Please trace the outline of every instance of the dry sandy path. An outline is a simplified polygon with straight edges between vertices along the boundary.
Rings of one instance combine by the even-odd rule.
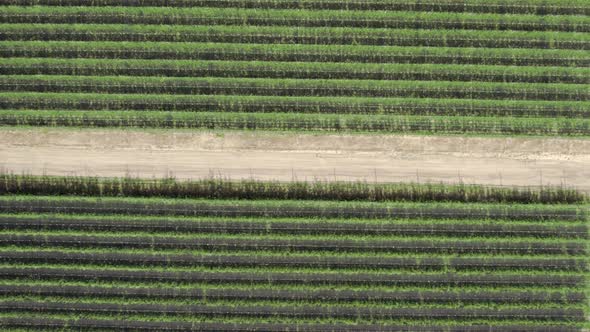
[[[248,132],[228,132],[224,133],[150,130],[12,129],[0,129],[0,168],[18,173],[70,175],[162,177],[171,174],[178,178],[199,178],[213,175],[234,178],[270,179],[288,181],[293,179],[356,180],[387,182],[409,181],[416,182],[458,182],[500,185],[532,186],[565,184],[590,192],[590,140],[579,139],[442,137],[428,136],[279,134]]]

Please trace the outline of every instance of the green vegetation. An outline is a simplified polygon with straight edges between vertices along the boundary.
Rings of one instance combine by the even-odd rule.
[[[446,64],[504,65],[535,66],[588,67],[590,60],[585,50],[536,49],[532,52],[526,49],[504,48],[411,47],[397,46],[337,45],[239,44],[215,43],[149,42],[124,42],[38,41],[0,41],[0,56],[5,57],[78,58],[153,59],[231,60],[281,61],[286,62],[339,62],[372,63]]]
[[[590,8],[584,1],[464,1],[447,0],[429,3],[397,0],[351,1],[315,0],[242,0],[238,1],[186,0],[164,1],[144,0],[122,3],[111,0],[93,1],[91,5],[77,0],[32,0],[28,1],[5,1],[0,7],[0,70],[0,125],[136,127],[329,131],[368,131],[433,134],[590,136],[588,121],[590,22],[586,13]]]
[[[393,331],[401,329],[466,330],[475,325],[488,331],[578,331],[586,325],[587,303],[586,281],[589,269],[587,258],[588,218],[587,197],[574,191],[560,188],[515,189],[460,185],[437,185],[304,182],[282,183],[214,179],[194,181],[4,175],[0,176],[0,325],[5,329],[27,328],[38,331],[46,327],[115,330],[126,329],[155,330],[235,331],[235,327],[287,332],[296,327],[311,331]]]
[[[563,15],[587,15],[590,11],[590,7],[585,0],[553,0],[549,2],[540,2],[536,0],[518,0],[514,1],[496,0],[492,1],[484,0],[469,0],[465,1],[449,0],[439,1],[435,3],[403,0],[373,0],[369,1],[349,0],[307,0],[303,1],[281,0],[177,0],[173,1],[149,0],[140,0],[122,4],[119,0],[95,0],[92,6],[127,6],[190,7],[251,8],[324,9],[373,10],[389,10],[396,11],[401,10],[432,11],[467,12],[520,13],[542,15],[552,14]],[[6,0],[6,5],[38,5],[61,6],[83,6],[88,4],[83,0]]]
[[[558,110],[565,105],[582,110],[590,109],[587,103],[579,103],[571,101],[590,101],[590,95],[586,94],[587,89],[586,85],[570,84],[555,84],[513,83],[508,86],[502,83],[477,82],[419,81],[346,80],[242,78],[194,78],[132,77],[110,76],[91,77],[81,76],[39,75],[23,78],[19,75],[0,77],[0,87],[6,91],[75,92],[84,92],[140,94],[233,95],[296,96],[373,97],[381,97],[385,98],[400,97],[400,103],[409,108],[414,105],[441,103],[453,107],[452,101],[446,99],[467,99],[453,102],[458,105],[476,105],[483,102],[477,99],[513,99],[509,101],[498,101],[493,104],[510,105],[514,108],[528,106],[532,104],[540,104],[540,108]],[[567,101],[560,104],[534,102],[530,100]],[[529,102],[516,102],[520,99],[525,99]]]
[[[83,41],[194,42],[300,44],[355,45],[404,46],[471,47],[506,48],[539,48],[585,50],[590,49],[590,41],[586,33],[522,31],[449,30],[436,29],[432,30],[362,28],[312,28],[290,27],[204,25],[200,26],[103,24],[0,24],[0,36],[4,40],[62,40]]]
[[[452,84],[456,81],[467,81],[471,83],[484,82],[539,83],[563,83],[590,84],[590,68],[562,67],[472,65],[420,64],[327,63],[302,62],[197,60],[90,59],[27,58],[5,58],[0,65],[0,73],[7,75],[67,75],[98,76],[150,76],[173,77],[228,77],[314,79],[334,79],[383,80],[447,81]]]
[[[214,110],[211,115],[219,115],[225,112],[266,113],[277,115],[284,113],[303,115],[308,113],[345,115],[346,114],[458,116],[489,116],[520,117],[533,121],[546,119],[551,116],[565,119],[588,118],[590,113],[586,107],[590,102],[552,101],[514,101],[475,99],[398,98],[347,97],[343,98],[325,97],[293,97],[281,95],[292,89],[305,94],[306,89],[292,84],[292,88],[276,86],[277,90],[270,93],[276,96],[267,96],[179,95],[153,94],[145,95],[129,94],[30,92],[0,92],[0,107],[7,109],[38,110],[93,110],[98,114],[108,110],[134,110],[147,112],[164,111],[204,112]],[[120,85],[109,85],[108,81],[101,85],[87,85],[90,90],[107,90],[150,89],[150,86],[143,86],[139,82],[128,87]],[[43,90],[82,90],[84,85],[55,86],[42,86]],[[216,90],[217,86],[204,82],[201,86],[183,86],[188,90]],[[227,86],[218,86],[222,90],[246,90],[235,81]],[[35,89],[35,86],[28,85],[21,89]],[[184,89],[171,84],[170,89]],[[271,89],[272,85],[267,86],[261,85],[262,89]],[[334,88],[337,94],[340,89]]]
[[[29,7],[7,6],[0,8],[0,21],[7,23],[55,23],[64,24],[83,23],[106,24],[163,24],[186,25],[263,25],[322,27],[410,28],[431,29],[468,29],[487,30],[562,31],[590,32],[590,18],[580,15],[565,16],[559,15],[544,16],[530,15],[516,15],[459,13],[455,12],[367,11],[349,11],[333,10],[328,12],[302,9],[291,10],[236,8],[227,8],[195,7],[191,8],[167,7],[94,7],[90,8],[78,7],[47,7],[43,6]]]
[[[215,179],[189,181],[8,175],[0,174],[0,330],[5,331],[73,330],[86,331],[304,331],[577,332],[590,327],[588,321],[588,196],[565,188],[492,188],[468,185],[234,181]],[[0,126],[35,126],[178,128],[332,132],[379,132],[474,135],[590,136],[590,6],[587,0],[454,0],[432,1],[389,0],[5,0],[0,8]]]
[[[355,183],[347,182],[264,182],[252,180],[233,181],[215,178],[195,181],[180,181],[172,178],[147,180],[136,178],[105,178],[83,177],[35,176],[6,174],[0,174],[0,195],[7,195],[106,196],[190,198],[225,199],[270,199],[356,201],[402,201],[425,202],[508,203],[520,203],[569,204],[586,202],[589,197],[575,190],[564,188],[516,188],[488,187],[477,185],[409,184],[400,183],[388,184],[359,182]]]
[[[586,136],[590,128],[590,120],[538,118],[506,118],[500,119],[488,117],[432,116],[337,115],[327,114],[234,113],[230,112],[217,114],[209,112],[188,113],[184,112],[133,111],[85,111],[55,110],[51,111],[4,110],[0,112],[0,123],[5,125],[22,126],[45,126],[104,127],[173,128],[267,130],[329,132],[344,131],[361,132],[381,132],[386,131],[402,133],[441,134],[515,135]],[[89,108],[97,104],[87,103]]]

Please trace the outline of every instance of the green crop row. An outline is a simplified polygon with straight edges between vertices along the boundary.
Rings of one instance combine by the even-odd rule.
[[[104,264],[68,264],[64,261],[52,263],[0,263],[0,280],[72,281],[77,282],[90,280],[108,283],[119,282],[134,284],[157,283],[185,287],[211,285],[218,286],[245,285],[280,287],[287,286],[293,288],[321,288],[332,285],[336,288],[361,289],[367,288],[388,289],[418,288],[423,289],[444,289],[448,290],[461,288],[494,290],[503,289],[538,290],[549,290],[562,292],[583,290],[585,279],[584,273],[577,272],[535,271],[465,271],[446,272],[442,271],[408,271],[396,273],[359,268],[355,271],[302,267],[298,268],[272,267],[255,268],[251,267],[227,267],[223,268],[167,266],[108,266]],[[33,252],[28,257],[35,257]]]
[[[427,30],[393,29],[341,28],[311,28],[255,26],[212,26],[140,25],[106,24],[0,24],[0,39],[13,41],[28,40],[100,41],[173,42],[257,43],[289,44],[350,45],[407,46],[499,48],[532,48],[586,50],[590,48],[590,34],[565,32],[462,30]]]
[[[263,252],[247,253],[190,251],[132,250],[117,250],[112,248],[89,250],[56,249],[50,246],[46,249],[15,247],[6,247],[1,250],[0,263],[5,264],[43,266],[55,268],[72,267],[82,268],[103,267],[117,267],[121,269],[133,269],[157,268],[169,272],[173,269],[190,272],[215,272],[231,277],[232,272],[236,271],[260,273],[277,272],[299,273],[306,272],[316,273],[337,272],[359,273],[382,272],[392,275],[414,272],[425,277],[430,273],[437,272],[441,274],[457,272],[486,273],[498,277],[510,275],[531,276],[531,273],[553,273],[549,277],[564,277],[583,278],[588,270],[587,260],[578,256],[542,258],[498,256],[439,256],[431,257],[427,254],[408,256],[381,256],[362,254],[332,255],[325,252],[300,254],[287,252],[270,254]]]
[[[105,111],[109,110],[124,111],[130,110],[147,112],[156,111],[209,112],[221,113],[226,112],[257,113],[299,113],[334,114],[409,115],[448,116],[474,116],[531,117],[588,118],[589,112],[588,102],[560,101],[529,101],[413,98],[356,98],[306,97],[238,96],[135,94],[120,94],[82,93],[76,94],[70,93],[0,92],[0,109],[71,110],[86,110]]]
[[[480,100],[413,98],[380,98],[344,97],[336,99],[325,97],[305,97],[230,95],[167,95],[147,94],[143,95],[133,94],[69,93],[36,93],[28,92],[22,93],[6,92],[0,94],[0,109],[25,109],[29,108],[38,109],[120,110],[163,111],[267,112],[293,113],[392,114],[459,115],[463,114],[482,115],[502,115],[541,116],[585,117],[588,112],[588,102],[560,101]]]
[[[181,250],[200,250],[234,252],[258,251],[269,253],[277,251],[296,252],[317,252],[416,253],[509,255],[550,256],[583,256],[587,255],[586,240],[589,231],[585,223],[551,221],[538,223],[533,222],[501,221],[496,222],[477,220],[452,222],[420,220],[404,221],[349,220],[345,221],[316,221],[312,218],[302,219],[260,220],[236,217],[231,218],[199,217],[195,219],[185,218],[165,218],[94,215],[34,214],[0,214],[0,244],[5,247],[21,246],[26,247],[52,246],[67,248],[99,248]]]
[[[533,51],[526,49],[460,48],[403,47],[399,46],[328,45],[247,44],[200,43],[136,42],[77,42],[43,41],[22,41],[16,42],[0,41],[0,57],[31,57],[137,59],[164,59],[270,61],[293,62],[351,62],[374,63],[457,64],[539,66],[590,67],[590,59],[586,50],[562,50],[540,49]]]
[[[173,217],[113,215],[62,213],[14,213],[0,212],[0,230],[21,229],[74,229],[78,226],[87,224],[91,227],[98,227],[91,231],[111,231],[110,227],[123,232],[134,231],[152,233],[195,234],[199,233],[244,234],[319,235],[323,234],[334,235],[365,235],[370,237],[381,236],[446,236],[456,229],[458,238],[464,238],[462,227],[481,227],[474,230],[488,230],[472,236],[475,237],[490,237],[490,235],[517,237],[519,233],[525,234],[524,238],[561,238],[568,239],[568,236],[561,236],[560,230],[566,235],[570,233],[576,235],[569,238],[584,239],[590,236],[585,218],[579,221],[542,219],[538,220],[521,220],[501,219],[489,220],[478,218],[468,218],[452,219],[447,221],[434,218],[385,220],[361,218],[334,218],[328,219],[317,217],[266,217],[262,219],[254,217],[201,217],[196,218],[179,216]],[[536,233],[545,232],[545,236],[529,235],[526,230]],[[4,195],[12,196],[36,198],[36,195]],[[407,202],[401,201],[400,204],[425,203],[429,202]],[[500,203],[470,203],[474,204],[502,204]],[[526,208],[530,203],[518,204]],[[540,203],[533,203],[537,205],[556,206]],[[153,197],[153,199],[168,199],[165,197]],[[52,228],[52,221],[56,222],[56,228]],[[411,231],[408,233],[398,232],[401,230]],[[546,236],[554,232],[556,236]],[[417,227],[419,232],[412,233]],[[273,204],[281,200],[272,200]],[[568,204],[562,204],[557,207],[563,207]],[[513,229],[518,231],[509,234]],[[452,204],[452,202],[436,202]],[[219,228],[211,227],[219,224]],[[327,201],[317,201],[321,204]],[[105,227],[99,227],[103,222]],[[130,227],[137,224],[140,227]],[[89,228],[79,228],[85,231]],[[29,220],[33,224],[26,224]],[[394,230],[387,230],[391,226]],[[437,229],[443,232],[436,233]],[[233,226],[239,227],[233,230]]]
[[[12,195],[8,196],[0,196],[0,205],[5,213],[11,212],[58,213],[77,214],[90,212],[102,215],[122,214],[127,215],[160,216],[245,217],[294,217],[329,218],[414,219],[460,219],[527,220],[538,222],[543,220],[562,221],[588,221],[588,212],[584,205],[501,204],[484,204],[474,203],[466,205],[460,202],[428,203],[402,202],[359,202],[260,200],[226,200],[147,198],[141,197],[97,197],[25,196]]]
[[[397,320],[362,321],[325,319],[309,321],[298,319],[285,319],[251,318],[240,317],[239,319],[228,317],[215,321],[215,318],[197,317],[193,318],[168,316],[138,315],[119,315],[115,320],[112,314],[66,314],[29,313],[21,313],[1,314],[0,319],[0,324],[6,332],[30,332],[51,329],[75,329],[79,331],[92,331],[110,329],[137,331],[190,331],[215,332],[234,332],[236,326],[252,331],[285,332],[295,331],[316,332],[334,331],[349,332],[397,332],[401,330],[450,332],[454,331],[477,332],[484,328],[486,332],[505,332],[511,330],[533,332],[579,332],[581,324],[529,321],[516,321],[506,322],[479,320],[474,322],[461,324],[456,321],[414,321],[410,322]]]
[[[0,91],[29,92],[56,92],[142,94],[220,95],[271,96],[300,97],[321,97],[325,96],[387,98],[397,97],[408,98],[459,99],[474,99],[468,103],[476,107],[478,103],[475,99],[503,99],[497,103],[505,108],[520,109],[524,107],[536,109],[530,105],[516,103],[509,107],[504,106],[511,100],[529,100],[562,101],[568,104],[537,103],[540,109],[569,109],[590,110],[589,106],[583,103],[577,106],[568,102],[590,100],[590,85],[510,83],[423,81],[332,80],[284,79],[252,78],[188,78],[104,76],[37,76],[8,75],[0,77]],[[575,116],[573,111],[569,116]],[[411,109],[411,105],[406,106]]]
[[[103,264],[56,264],[1,264],[0,269],[0,278],[4,281],[24,281],[29,280],[69,282],[85,282],[92,281],[105,284],[127,284],[131,286],[146,285],[166,285],[180,289],[203,287],[253,286],[249,289],[258,289],[266,287],[296,289],[315,289],[330,288],[350,291],[372,289],[379,291],[413,289],[450,291],[459,289],[468,291],[479,290],[500,290],[570,292],[583,291],[584,275],[579,273],[567,273],[543,271],[530,271],[518,273],[516,271],[476,272],[471,271],[447,272],[410,271],[398,273],[385,273],[381,271],[360,269],[356,271],[342,270],[338,271],[315,268],[264,268],[260,269],[231,267],[214,269],[198,267],[189,268],[152,266],[141,267],[107,266]]]
[[[257,251],[266,253],[281,252],[316,252],[410,254],[450,254],[473,255],[479,254],[496,255],[542,256],[548,258],[555,256],[566,258],[573,256],[585,256],[587,253],[585,241],[577,239],[549,238],[526,240],[511,238],[502,238],[503,233],[497,236],[479,237],[475,235],[466,239],[445,235],[414,237],[392,235],[384,236],[368,236],[361,234],[344,236],[309,234],[250,234],[247,238],[240,234],[224,234],[223,222],[217,224],[219,233],[198,233],[194,234],[154,233],[136,231],[122,232],[118,228],[107,232],[97,227],[91,234],[81,225],[73,222],[67,225],[78,230],[49,229],[53,226],[62,226],[68,222],[58,223],[59,219],[33,218],[24,217],[21,229],[10,229],[10,222],[15,223],[19,218],[2,218],[0,225],[4,230],[0,233],[0,244],[4,247],[53,248],[107,248],[132,250],[137,249],[148,249],[177,252],[183,250],[214,252],[248,252]],[[47,222],[47,229],[35,230],[31,220],[43,221]],[[128,226],[129,222],[122,221],[122,226]],[[87,226],[98,224],[88,221]],[[103,228],[108,223],[102,223]]]
[[[519,255],[512,257],[538,257],[564,259],[587,256],[586,243],[545,240],[539,241],[522,241],[490,239],[471,239],[467,241],[447,240],[443,238],[425,239],[388,238],[384,240],[377,238],[362,238],[339,239],[320,237],[278,237],[266,235],[262,238],[254,237],[231,237],[208,234],[204,236],[161,236],[133,234],[118,234],[94,232],[90,236],[86,233],[57,232],[30,232],[18,233],[13,231],[9,233],[0,234],[0,246],[10,248],[25,248],[29,250],[43,249],[69,249],[122,250],[134,253],[140,249],[171,253],[248,253],[252,255],[267,254],[280,252],[289,253],[330,254],[335,252],[353,254],[347,257],[368,256],[372,254],[388,254],[380,257],[448,257],[452,255],[462,255],[462,257],[484,257],[478,255],[507,257],[507,255]]]
[[[35,292],[35,286],[46,291],[51,288],[73,289],[77,288],[90,290],[95,289],[103,289],[108,292],[114,289],[123,289],[140,292],[150,289],[154,291],[154,299],[158,294],[165,294],[170,298],[175,298],[174,288],[178,293],[179,297],[192,291],[209,290],[215,293],[225,290],[239,292],[250,291],[254,293],[263,291],[276,292],[305,292],[312,293],[316,292],[339,293],[343,295],[342,302],[347,302],[345,293],[354,294],[374,294],[385,302],[387,297],[397,293],[421,293],[427,296],[422,301],[427,302],[435,302],[432,297],[442,293],[457,297],[465,296],[465,302],[476,303],[480,294],[494,295],[498,299],[497,303],[515,303],[520,298],[523,303],[531,303],[540,302],[539,299],[546,298],[549,303],[575,303],[583,300],[581,291],[575,291],[568,287],[547,289],[542,286],[530,286],[525,289],[508,286],[488,286],[484,288],[471,285],[465,285],[460,287],[446,286],[438,288],[434,285],[427,287],[406,285],[406,286],[355,285],[333,285],[329,286],[309,284],[305,285],[289,284],[268,285],[260,284],[243,285],[239,284],[230,285],[199,283],[186,284],[161,280],[148,281],[100,280],[38,280],[24,277],[19,280],[10,280],[10,278],[2,278],[1,292],[22,286],[23,291]],[[328,300],[325,298],[318,298],[318,302]],[[112,297],[105,293],[105,298]],[[371,298],[365,300],[371,303]],[[531,301],[527,301],[528,294]],[[378,298],[373,302],[379,302]]]
[[[84,196],[152,196],[177,198],[181,197],[219,199],[284,199],[366,201],[415,201],[419,202],[438,201],[483,202],[526,203],[578,203],[586,201],[585,195],[572,189],[560,188],[514,188],[488,187],[476,185],[410,184],[399,183],[391,184],[373,184],[361,182],[324,182],[320,181],[306,182],[297,181],[284,183],[249,180],[235,181],[216,179],[185,181],[179,181],[172,179],[151,180],[128,178],[65,177],[0,174],[0,194],[61,195]]]
[[[183,25],[236,25],[328,27],[402,28],[425,29],[464,29],[497,30],[554,31],[590,32],[590,18],[581,15],[571,16],[552,16],[456,13],[449,12],[371,11],[313,10],[300,9],[292,10],[233,8],[217,8],[129,7],[55,7],[41,6],[33,7],[8,6],[0,8],[0,23],[55,23],[74,24],[78,23],[113,24],[160,24]]]
[[[451,332],[455,331],[470,332],[477,332],[484,328],[486,332],[505,332],[511,330],[533,332],[579,332],[581,324],[529,321],[522,321],[500,322],[496,320],[478,320],[474,322],[462,324],[456,321],[414,321],[410,322],[397,320],[361,321],[351,320],[317,319],[312,321],[297,319],[272,319],[256,317],[252,318],[241,317],[237,318],[225,317],[221,320],[213,318],[199,317],[192,318],[168,316],[138,315],[119,315],[115,320],[112,314],[80,314],[72,313],[68,315],[62,314],[43,314],[26,312],[26,314],[20,313],[1,314],[0,319],[0,324],[6,332],[30,332],[51,329],[75,329],[79,331],[98,331],[111,329],[137,331],[190,331],[215,332],[236,332],[235,326],[252,331],[285,332],[295,331],[316,332],[334,331],[349,332],[397,332],[401,330]]]
[[[160,323],[161,331],[231,331],[231,326],[238,326],[256,319],[254,325],[246,324],[249,331],[290,331],[287,324],[282,329],[273,328],[261,322],[284,323],[283,318],[290,318],[291,327],[296,326],[299,331],[360,331],[383,332],[403,331],[404,324],[413,331],[479,331],[465,328],[455,330],[437,326],[439,322],[455,323],[462,320],[463,324],[474,323],[481,326],[481,321],[508,324],[525,321],[531,324],[539,324],[580,323],[584,322],[584,310],[577,308],[566,307],[562,309],[556,307],[539,309],[527,308],[487,308],[480,306],[476,308],[430,308],[426,306],[422,308],[411,307],[397,308],[351,308],[335,306],[282,306],[246,305],[237,303],[222,305],[205,304],[181,305],[152,303],[148,304],[135,304],[118,301],[107,302],[97,301],[95,303],[51,300],[45,302],[37,297],[38,298],[10,298],[0,303],[0,308],[7,313],[20,313],[24,312],[49,314],[64,313],[86,316],[90,311],[103,315],[111,314],[111,318],[137,319],[148,316]],[[164,317],[172,318],[184,322],[197,319],[197,328],[182,327],[182,329],[161,324]],[[212,323],[207,329],[202,326],[207,320],[216,319],[223,322],[232,318],[246,319],[236,324],[219,324],[216,329]],[[323,329],[305,327],[305,324],[341,323],[353,321],[353,330],[346,329],[346,325],[338,324],[336,326],[324,325]],[[516,331],[543,331],[548,332],[572,330],[530,330],[520,325]],[[432,326],[417,330],[413,324],[432,324]],[[376,321],[385,325],[381,327],[373,325]],[[486,326],[486,331],[500,331]],[[124,327],[116,330],[130,330]],[[299,324],[294,322],[304,323],[302,328]],[[147,331],[157,331],[152,328]]]
[[[438,12],[472,12],[479,13],[524,14],[547,15],[551,14],[562,15],[590,15],[590,7],[586,0],[554,0],[542,2],[535,0],[470,0],[462,1],[458,0],[428,1],[429,2],[398,0],[305,0],[298,1],[288,0],[133,0],[94,0],[91,6],[121,6],[142,7],[146,6],[171,7],[221,7],[248,8],[305,9],[364,10],[415,11]],[[5,0],[3,4],[24,6],[37,5],[62,6],[84,6],[89,4],[84,0]]]
[[[376,288],[339,289],[321,287],[284,285],[267,287],[252,285],[246,287],[238,285],[227,287],[221,287],[217,285],[199,285],[189,288],[184,285],[161,283],[142,283],[132,284],[121,282],[105,283],[100,281],[91,283],[66,281],[45,281],[23,280],[19,282],[3,280],[3,284],[0,288],[0,294],[23,295],[48,295],[69,297],[84,296],[94,296],[99,299],[112,298],[168,299],[211,298],[215,300],[224,299],[240,299],[247,300],[274,299],[283,301],[287,303],[303,300],[307,302],[358,303],[384,303],[397,301],[409,303],[416,302],[427,303],[464,302],[472,304],[489,302],[494,303],[519,303],[526,304],[546,302],[547,303],[574,303],[585,300],[583,293],[569,290],[547,290],[526,291],[515,289],[480,290],[476,288],[466,289],[435,290],[416,287],[406,288]]]
[[[487,271],[500,273],[504,271],[560,271],[565,274],[576,274],[588,271],[586,253],[577,245],[568,249],[565,244],[553,245],[547,242],[547,248],[543,248],[544,240],[533,243],[525,243],[519,247],[511,238],[503,243],[509,247],[513,241],[512,248],[500,247],[503,242],[483,243],[479,248],[476,243],[466,244],[459,241],[389,241],[381,242],[377,240],[355,241],[357,245],[355,250],[346,247],[342,242],[326,240],[326,248],[322,248],[322,240],[311,240],[292,239],[279,242],[270,240],[249,240],[244,237],[232,240],[224,239],[161,237],[115,236],[105,237],[89,235],[77,236],[44,234],[38,235],[24,235],[10,234],[1,236],[0,259],[1,264],[73,264],[108,265],[109,256],[114,262],[113,266],[141,267],[150,266],[205,269],[209,268],[284,269],[296,268],[329,270],[334,269],[355,272],[383,269],[396,270],[435,271],[449,269],[460,271]],[[281,243],[292,248],[279,247]],[[384,247],[390,244],[394,249]],[[124,240],[130,242],[126,247]],[[445,251],[445,245],[451,247]],[[401,246],[396,248],[394,242]],[[527,248],[528,244],[535,247]]]
[[[0,75],[71,75],[94,76],[151,76],[174,77],[237,77],[262,78],[334,79],[383,80],[468,81],[518,83],[559,83],[590,84],[590,68],[504,66],[408,64],[326,63],[302,62],[245,61],[171,60],[162,59],[156,60],[96,59],[11,58],[4,58],[0,64]]]
[[[488,240],[499,242],[507,240],[520,241],[542,241],[551,245],[564,243],[581,244],[589,237],[586,221],[579,222],[547,220],[532,221],[466,219],[445,221],[438,219],[400,219],[390,220],[368,219],[348,219],[292,218],[208,217],[189,218],[185,217],[165,217],[102,215],[86,214],[82,215],[57,213],[43,214],[18,213],[18,214],[0,214],[0,228],[4,234],[15,232],[51,232],[59,234],[104,234],[118,235],[125,234],[149,236],[160,235],[190,238],[197,236],[206,236],[212,239],[225,238],[229,236],[238,236],[251,239],[279,237],[283,239],[310,238],[385,240],[398,239],[442,239],[484,241]]]
[[[448,134],[520,135],[573,136],[590,136],[590,120],[540,118],[480,118],[453,116],[449,117],[358,115],[303,114],[217,113],[156,112],[144,111],[140,112],[126,111],[121,112],[105,111],[101,112],[91,111],[51,111],[1,110],[0,115],[0,124],[14,126],[52,126],[170,128],[265,130],[325,131],[382,132],[405,133]]]
[[[211,299],[203,292],[207,289],[196,289],[192,292],[186,290],[177,292],[178,295],[194,294],[194,300],[180,296],[173,298],[169,296],[142,296],[134,297],[133,294],[147,291],[155,295],[162,294],[157,289],[109,288],[78,287],[40,287],[38,296],[30,287],[21,287],[25,292],[15,292],[5,295],[1,305],[9,301],[31,300],[44,302],[43,294],[62,293],[66,295],[59,300],[57,295],[49,295],[45,297],[47,302],[61,301],[65,304],[103,304],[139,305],[144,304],[148,306],[156,304],[161,304],[173,306],[183,305],[189,308],[193,305],[224,306],[229,309],[234,308],[254,306],[266,306],[279,310],[287,308],[296,310],[311,306],[321,309],[333,308],[336,312],[343,309],[377,310],[414,309],[422,309],[431,310],[442,309],[459,310],[464,309],[468,310],[479,309],[491,305],[487,303],[480,303],[469,301],[462,305],[457,303],[459,301],[446,301],[425,303],[407,302],[372,303],[354,302],[348,303],[344,301],[340,303],[301,301],[301,303],[280,299],[273,299],[275,294],[293,294],[293,292],[261,291],[248,291],[228,289],[228,295],[225,300],[220,291],[211,288]],[[531,304],[523,301],[523,303],[511,304],[495,304],[492,310],[510,310],[527,309],[533,311],[540,308],[540,311],[558,308],[560,304],[552,303],[541,303]],[[562,303],[560,307],[565,312],[583,308],[578,304],[572,304]],[[422,292],[407,292],[402,295],[418,297]],[[235,295],[252,294],[252,299],[242,299]],[[504,317],[499,320],[515,320],[520,317]],[[256,299],[259,294],[263,297],[270,297],[272,300]],[[123,292],[120,296],[113,294],[117,289]],[[448,292],[448,297],[455,297],[457,293]],[[97,293],[101,290],[105,290],[105,296]],[[422,294],[429,296],[432,292],[427,291]],[[14,287],[3,287],[11,291]],[[535,320],[534,315],[527,319]],[[74,295],[79,292],[79,299]],[[287,316],[284,311],[280,316]],[[125,292],[132,296],[124,296]],[[298,297],[301,292],[295,292]],[[470,319],[477,319],[476,315]],[[329,290],[326,294],[332,294]],[[115,295],[109,297],[109,293]],[[300,318],[307,316],[302,314]],[[249,316],[243,313],[240,315]],[[473,297],[479,295],[475,293]],[[519,315],[515,312],[515,316]]]

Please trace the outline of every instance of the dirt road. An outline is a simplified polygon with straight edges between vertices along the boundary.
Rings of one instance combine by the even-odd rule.
[[[590,140],[578,139],[441,137],[427,136],[277,134],[248,132],[230,132],[220,133],[180,131],[25,129],[1,129],[0,134],[0,165],[4,170],[20,173],[63,175],[121,176],[160,177],[172,175],[178,178],[195,178],[211,176],[283,180],[357,180],[387,182],[410,181],[417,182],[458,182],[494,185],[566,185],[590,192]]]

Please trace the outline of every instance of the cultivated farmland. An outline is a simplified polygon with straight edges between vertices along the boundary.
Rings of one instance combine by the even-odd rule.
[[[153,1],[5,0],[0,6],[0,123],[4,125],[234,129],[508,135],[586,136],[590,135],[590,21],[588,1],[443,1],[428,3],[396,0],[390,1],[325,0]]]
[[[0,330],[8,332],[54,331],[283,332],[584,332],[590,330],[588,243],[590,236],[590,196],[573,188],[588,189],[590,118],[590,2],[586,0],[438,0],[1,0],[0,5],[0,177]],[[434,175],[446,183],[430,183]],[[276,173],[283,182],[269,180]],[[465,183],[488,183],[490,187]]]
[[[561,188],[524,189],[490,188],[467,185],[376,184],[331,182],[272,182],[209,180],[182,182],[171,179],[155,180],[1,175],[0,182],[0,325],[3,331],[74,330],[95,331],[349,331],[581,331],[587,324],[587,282],[588,198],[573,190]]]

